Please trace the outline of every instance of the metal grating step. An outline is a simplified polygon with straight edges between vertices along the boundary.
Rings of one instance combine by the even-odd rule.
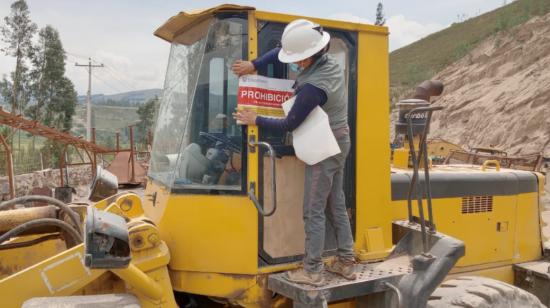
[[[314,305],[324,301],[329,302],[362,296],[376,292],[384,291],[389,288],[383,282],[394,282],[404,275],[412,272],[409,256],[403,256],[390,259],[383,262],[366,264],[357,264],[356,271],[359,277],[353,281],[347,280],[340,276],[324,271],[325,285],[317,287],[289,282],[284,278],[285,272],[270,275],[268,281],[268,288],[272,291],[280,294],[291,299],[295,302],[307,305]]]

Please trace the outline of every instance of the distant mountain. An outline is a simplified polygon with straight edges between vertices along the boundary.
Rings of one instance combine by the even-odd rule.
[[[156,96],[161,97],[162,89],[148,89],[144,90],[133,91],[116,94],[108,95],[100,94],[96,94],[92,95],[92,103],[97,104],[106,105],[110,101],[127,103],[129,105],[139,105],[144,103],[150,99]],[[78,102],[85,105],[86,99],[86,95],[78,95]]]

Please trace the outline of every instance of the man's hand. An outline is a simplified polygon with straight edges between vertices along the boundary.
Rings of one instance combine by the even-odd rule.
[[[257,116],[256,112],[249,110],[237,110],[236,113],[233,113],[233,118],[241,122],[246,125],[255,125]]]
[[[255,68],[251,61],[236,60],[232,66],[232,70],[235,75],[240,76],[248,74],[255,72]]]

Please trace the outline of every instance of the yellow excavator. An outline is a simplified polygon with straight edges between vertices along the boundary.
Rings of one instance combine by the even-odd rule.
[[[155,35],[171,44],[163,94],[157,117],[147,184],[144,193],[116,192],[116,183],[101,169],[93,181],[91,205],[69,204],[41,196],[20,197],[0,204],[0,295],[3,307],[210,307],[214,306],[275,307],[541,307],[550,304],[549,264],[542,242],[539,200],[545,178],[540,173],[500,168],[498,162],[487,161],[482,165],[430,165],[426,144],[432,114],[446,111],[430,104],[431,98],[440,94],[444,86],[435,80],[420,84],[413,98],[398,102],[399,115],[395,126],[401,145],[390,154],[389,115],[388,31],[386,27],[307,17],[331,33],[330,53],[336,58],[346,75],[352,147],[345,170],[345,192],[357,259],[358,278],[351,282],[325,272],[325,286],[315,287],[291,283],[284,279],[283,272],[298,268],[305,248],[302,215],[304,165],[295,155],[287,135],[253,126],[240,126],[230,117],[237,105],[238,78],[229,70],[236,59],[253,59],[277,46],[285,25],[299,16],[260,11],[248,6],[222,5],[205,10],[177,13],[156,30]],[[287,65],[273,64],[257,73],[269,77],[291,79],[295,77]],[[335,240],[327,223],[326,261],[335,255]]]

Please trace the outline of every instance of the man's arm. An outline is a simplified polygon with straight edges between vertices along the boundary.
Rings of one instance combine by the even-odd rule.
[[[286,117],[283,119],[277,119],[258,116],[255,121],[257,126],[275,130],[292,131],[298,127],[315,107],[324,105],[327,99],[326,93],[322,90],[310,84],[305,84],[301,90],[297,93],[296,100],[293,106]]]
[[[259,57],[252,61],[251,61],[254,66],[256,70],[267,67],[267,65],[277,63],[281,63],[278,59],[278,54],[281,48],[279,47],[278,47],[271,50]]]
[[[239,76],[255,73],[253,72],[260,68],[265,68],[268,64],[275,63],[280,63],[278,59],[278,53],[281,48],[275,48],[254,60],[253,61],[237,60],[233,63],[232,68],[233,73]]]

